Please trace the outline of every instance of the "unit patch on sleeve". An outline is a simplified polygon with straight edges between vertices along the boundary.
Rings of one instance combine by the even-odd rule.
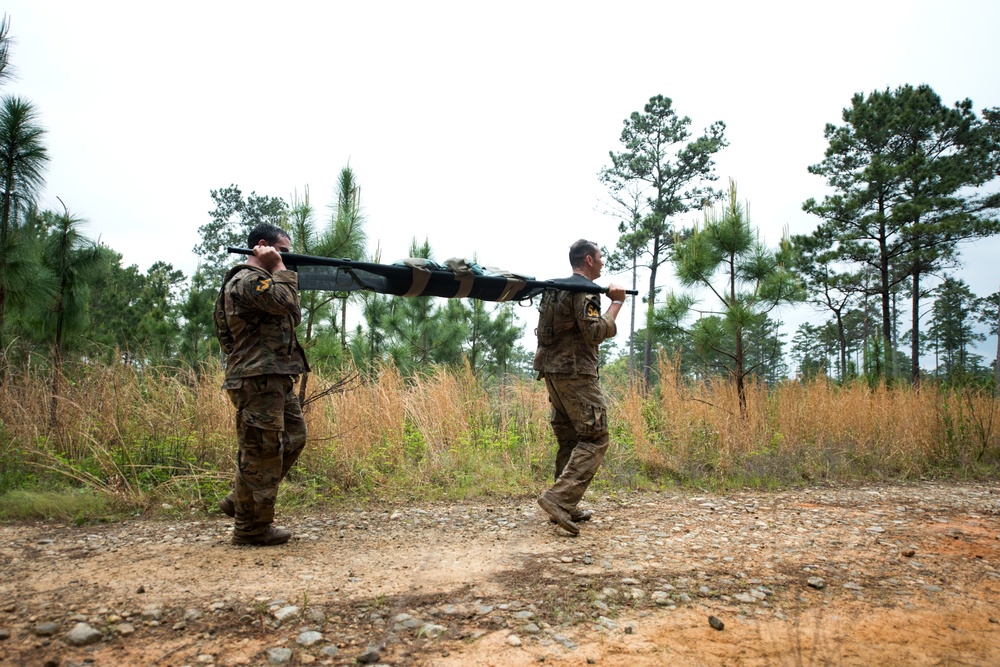
[[[265,277],[260,277],[257,279],[256,292],[261,293],[265,292],[271,288],[272,279]]]
[[[587,301],[585,308],[585,317],[589,319],[599,319],[601,314],[598,305],[591,301]]]

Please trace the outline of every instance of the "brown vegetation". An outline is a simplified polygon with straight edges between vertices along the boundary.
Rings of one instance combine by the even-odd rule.
[[[768,486],[816,479],[911,478],[929,474],[972,476],[989,472],[998,460],[996,422],[1000,406],[991,393],[968,389],[871,386],[862,382],[840,386],[822,379],[787,382],[775,387],[748,385],[747,417],[741,417],[733,387],[722,380],[691,383],[666,361],[660,365],[661,387],[647,394],[626,383],[609,382],[613,443],[600,483],[625,488],[678,483],[720,486]],[[462,497],[479,494],[520,494],[548,478],[552,448],[544,387],[530,379],[514,378],[501,383],[483,383],[468,369],[441,368],[428,375],[407,379],[390,366],[371,376],[360,378],[308,405],[310,445],[288,491],[328,497],[352,493],[383,496]],[[217,366],[195,372],[135,370],[118,364],[68,367],[56,428],[49,428],[49,378],[38,368],[11,375],[0,387],[0,489],[16,488],[27,473],[44,478],[53,471],[142,505],[181,489],[213,497],[227,482],[233,463],[232,408],[220,387],[223,373]],[[318,377],[314,390],[321,391],[332,383]]]

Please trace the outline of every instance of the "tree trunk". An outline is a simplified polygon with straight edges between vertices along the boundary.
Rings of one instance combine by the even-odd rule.
[[[740,416],[745,419],[747,415],[747,407],[744,378],[744,347],[742,337],[742,326],[737,324],[735,332],[735,380]],[[728,261],[730,281],[730,298],[728,306],[731,310],[736,307],[736,279],[735,256],[730,254]]]
[[[306,322],[305,341],[307,345],[312,339],[313,320],[314,316],[315,308],[315,301],[313,301],[312,305],[309,309],[309,315]]]
[[[654,260],[650,274],[646,321],[646,334],[644,343],[643,374],[646,389],[650,388],[652,384],[652,375],[651,371],[652,363],[652,326],[654,318],[657,267]]]
[[[890,372],[892,367],[889,349],[892,339],[892,326],[889,285],[889,267],[885,219],[884,203],[880,200],[879,205],[880,220],[879,253],[880,290],[881,294],[883,348],[881,352],[881,360],[876,356],[876,375],[887,376]]]
[[[998,291],[997,332],[998,333],[997,340],[997,355],[995,363],[995,382],[996,380],[995,392],[1000,392],[1000,291]]]
[[[10,227],[10,216],[12,209],[13,165],[8,165],[3,183],[2,208],[0,212],[0,246],[5,247]],[[3,335],[5,306],[5,291],[0,286],[0,384],[5,380],[7,367],[6,358],[6,342]]]
[[[919,355],[920,357],[919,342],[919,323],[920,285],[920,272],[915,270],[912,279],[912,304],[911,327],[911,363],[910,376],[912,384],[915,386],[919,384],[920,380]]]
[[[10,220],[13,209],[12,205],[13,199],[14,178],[13,169],[13,164],[8,164],[6,172],[4,176],[4,192],[3,196],[2,221],[0,221],[0,242],[5,242],[12,225]]]
[[[631,303],[630,334],[629,337],[629,376],[630,384],[635,381],[634,337],[635,333],[636,305],[636,298],[632,298]],[[632,276],[632,287],[633,291],[637,291],[637,255],[633,255]]]
[[[53,356],[52,380],[51,385],[51,396],[49,422],[50,432],[55,432],[57,425],[57,416],[58,412],[57,408],[59,391],[59,379],[61,375],[61,351],[63,323],[63,304],[62,295],[65,288],[65,281],[63,281],[57,306],[57,318]]]
[[[467,356],[473,376],[476,376],[477,362],[479,347],[478,327],[481,311],[478,313],[476,311],[480,309],[481,301],[476,300],[472,305],[472,312],[471,316],[472,326],[469,343],[470,343],[469,352]]]
[[[740,415],[744,420],[747,416],[747,402],[745,390],[744,363],[744,351],[742,337],[742,329],[738,328],[736,337],[735,364],[735,380],[739,407]]]
[[[842,310],[835,311],[838,337],[840,376],[841,383],[846,381],[847,369],[846,337],[844,331],[844,326],[842,316]]]
[[[346,323],[347,301],[347,297],[344,297],[342,302],[341,325],[341,337],[342,351],[347,351],[346,340]]]
[[[368,370],[370,370],[374,364],[375,336],[375,329],[373,325],[369,325],[369,348],[368,350],[369,354],[367,362],[368,366]]]
[[[5,381],[7,373],[7,362],[6,353],[7,353],[5,337],[3,335],[4,320],[5,290],[0,285],[0,385]]]
[[[49,426],[50,432],[55,432],[57,425],[57,417],[58,411],[57,407],[59,391],[59,380],[61,373],[61,360],[60,345],[58,340],[54,346],[53,355],[53,362],[51,386],[51,396],[49,420]]]
[[[896,365],[897,361],[897,356],[895,351],[899,349],[898,340],[898,309],[897,305],[898,297],[898,293],[893,291],[890,298],[891,306],[891,324],[892,334],[891,345],[889,349],[889,357],[891,364],[887,366],[889,369],[890,377],[894,379],[899,376]]]

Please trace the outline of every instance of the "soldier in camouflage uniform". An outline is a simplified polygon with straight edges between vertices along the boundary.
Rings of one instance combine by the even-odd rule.
[[[306,427],[294,386],[298,375],[310,369],[294,331],[301,318],[296,272],[286,269],[279,252],[290,252],[290,236],[274,225],[262,224],[252,230],[247,241],[254,254],[228,272],[216,303],[214,317],[217,334],[226,356],[226,372],[223,386],[237,410],[238,463],[234,490],[219,503],[220,510],[236,519],[232,542],[241,545],[275,545],[287,542],[291,535],[289,531],[272,526],[278,485],[298,458],[306,441]]]
[[[538,345],[533,367],[545,382],[552,408],[551,422],[558,444],[555,466],[555,484],[538,499],[538,503],[558,525],[574,535],[579,533],[578,523],[590,519],[590,513],[579,509],[578,504],[602,462],[609,440],[607,404],[599,383],[598,347],[601,342],[616,335],[616,318],[625,297],[625,288],[612,284],[606,292],[613,301],[605,314],[601,312],[600,295],[580,292],[547,291],[539,305]],[[603,263],[600,249],[592,242],[581,239],[571,246],[569,256],[574,275],[567,281],[591,284],[600,276]]]

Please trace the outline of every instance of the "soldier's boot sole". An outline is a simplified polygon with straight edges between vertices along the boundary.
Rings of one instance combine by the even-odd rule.
[[[591,511],[587,510],[574,510],[570,512],[570,519],[575,523],[580,523],[590,521],[593,515]],[[550,517],[550,523],[557,524],[556,520],[552,517]]]
[[[243,536],[233,535],[232,540],[232,544],[236,545],[259,546],[271,546],[283,544],[289,541],[291,537],[291,532],[284,529],[268,526],[267,530],[263,533],[259,535],[249,536]]]
[[[575,536],[579,535],[579,527],[571,520],[570,515],[567,511],[543,494],[538,498],[537,503],[558,525],[571,534]]]

